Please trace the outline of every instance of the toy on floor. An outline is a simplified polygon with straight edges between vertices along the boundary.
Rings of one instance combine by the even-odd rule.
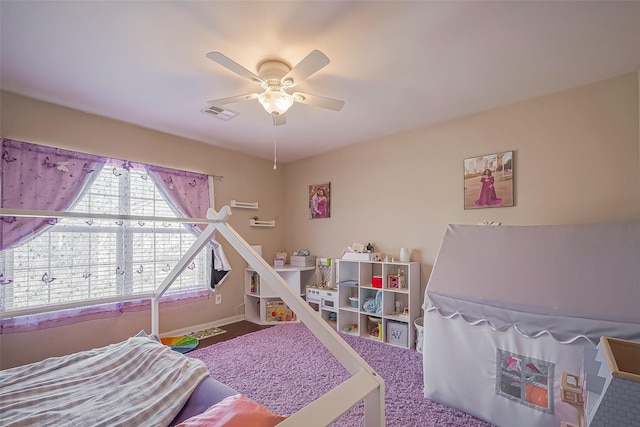
[[[357,330],[358,326],[357,324],[351,324],[343,329],[343,332],[352,332]]]

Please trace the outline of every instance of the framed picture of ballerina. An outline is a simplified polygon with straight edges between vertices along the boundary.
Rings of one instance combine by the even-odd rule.
[[[329,182],[321,184],[309,186],[309,218],[313,219],[320,218],[330,218],[330,190],[331,184]]]
[[[464,209],[472,209],[498,207],[514,207],[513,166],[513,151],[508,151],[464,159]]]

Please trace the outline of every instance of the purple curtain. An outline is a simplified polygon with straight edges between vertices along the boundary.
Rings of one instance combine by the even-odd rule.
[[[2,158],[0,162],[0,192],[1,197],[0,208],[63,211],[71,209],[91,186],[105,165],[119,165],[128,170],[135,168],[145,170],[169,204],[180,217],[205,217],[210,204],[208,176],[201,174],[107,158],[8,139],[0,138]],[[148,310],[149,301],[137,301],[60,311],[0,320],[0,334],[20,332],[69,324],[86,320],[118,316],[124,311]],[[57,222],[55,218],[0,217],[0,250],[9,249],[26,242]],[[209,291],[199,291],[186,294],[166,296],[161,301],[161,307],[183,304],[187,300],[209,299]],[[199,227],[188,227],[195,234],[199,234]]]
[[[175,213],[181,217],[201,218],[205,218],[210,205],[210,198],[208,180],[208,176],[203,174],[148,165],[147,168],[147,173],[165,199],[173,209]],[[206,226],[206,224],[198,224],[197,227],[202,231]]]
[[[183,217],[204,218],[210,205],[210,195],[207,175],[159,167],[149,165],[147,169],[147,174],[153,181],[165,199],[178,215]],[[214,288],[222,282],[231,268],[220,244],[213,238],[211,242],[212,249],[211,288]],[[205,228],[207,224],[194,224],[190,229],[196,236]]]
[[[1,199],[0,204],[1,208],[36,210],[65,211],[72,208],[94,181],[106,160],[102,157],[18,141],[3,138],[1,146],[2,158],[0,163]],[[0,217],[0,250],[4,250],[21,244],[36,236],[58,220],[52,218]]]

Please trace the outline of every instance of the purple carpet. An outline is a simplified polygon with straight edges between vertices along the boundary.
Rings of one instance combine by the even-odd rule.
[[[187,356],[202,360],[208,367],[213,377],[279,414],[291,414],[314,400],[349,377],[348,373],[302,323],[279,325],[190,352]],[[444,426],[477,426],[486,427],[490,425],[467,414],[423,398],[422,356],[415,351],[387,345],[367,339],[341,335],[384,379],[386,387],[385,399],[386,425],[391,427]],[[363,426],[364,407],[361,403],[336,421],[333,425],[348,427]]]

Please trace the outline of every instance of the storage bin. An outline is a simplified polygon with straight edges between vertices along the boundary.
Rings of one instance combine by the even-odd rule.
[[[291,266],[302,267],[308,267],[315,266],[316,264],[316,257],[314,256],[293,256],[293,254],[290,258],[290,264]]]
[[[408,325],[407,323],[392,321],[391,320],[387,322],[387,333],[386,335],[388,343],[405,347],[408,347]]]
[[[377,288],[382,288],[382,276],[373,276],[372,279],[372,287]]]

